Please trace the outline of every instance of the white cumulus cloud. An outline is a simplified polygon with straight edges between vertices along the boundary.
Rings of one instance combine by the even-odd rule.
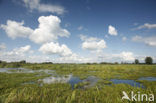
[[[106,44],[104,40],[99,40],[101,41],[86,41],[82,43],[82,48],[91,50],[100,49],[106,48]]]
[[[33,30],[32,29],[28,27],[25,27],[23,26],[24,24],[23,20],[22,22],[18,22],[9,20],[7,20],[7,24],[5,25],[3,25],[2,23],[1,28],[5,30],[6,34],[13,39],[15,39],[17,37],[26,37],[30,35],[31,33],[32,35]]]
[[[102,39],[97,38],[93,37],[88,37],[84,35],[80,35],[81,40],[83,41],[82,46],[83,49],[94,50],[101,50],[105,48],[106,48],[106,42]]]
[[[58,44],[60,43],[56,43],[50,42],[51,43],[46,43],[41,46],[39,50],[40,51],[45,54],[57,54],[61,56],[68,56],[72,54],[71,50],[64,44],[60,45]]]
[[[44,43],[57,41],[58,37],[69,37],[70,33],[68,30],[61,28],[60,24],[61,22],[61,20],[56,16],[51,15],[49,16],[40,16],[38,19],[39,24],[38,28],[34,29],[34,30],[28,27],[23,26],[24,24],[24,22],[19,22],[8,20],[6,25],[1,24],[1,28],[5,30],[6,34],[13,39],[17,38],[18,37],[29,37],[30,40],[36,43],[40,44]]]
[[[118,34],[116,29],[114,29],[116,28],[111,25],[110,24],[108,28],[108,32],[111,36],[112,35],[116,36]]]
[[[28,8],[32,11],[33,10],[38,10],[40,12],[48,12],[52,13],[63,14],[65,11],[64,7],[63,7],[59,5],[50,4],[46,4],[40,3],[40,0],[22,0],[27,8]]]
[[[156,47],[156,36],[144,37],[142,37],[137,35],[133,37],[132,36],[132,41],[137,42],[142,42],[150,46]]]
[[[127,52],[124,51],[118,55],[124,60],[127,61],[134,61],[135,57],[134,59],[134,54],[131,52]]]
[[[14,50],[8,51],[0,51],[0,60],[10,61],[8,62],[12,61],[16,61],[25,60],[27,59],[27,56],[26,55],[31,53],[33,51],[29,49],[31,49],[31,46],[29,45],[27,45],[22,47],[16,48],[12,49]]]
[[[22,55],[27,52],[29,52],[29,51],[31,47],[30,45],[28,45],[18,48],[16,48],[9,52],[6,53],[9,55]]]
[[[39,17],[38,22],[39,20],[39,27],[35,29],[31,35],[30,34],[30,38],[33,42],[38,43],[44,43],[56,41],[58,39],[58,35],[60,37],[67,37],[71,34],[65,29],[62,29],[60,26],[61,20],[56,16],[51,15],[49,16],[43,16]]]

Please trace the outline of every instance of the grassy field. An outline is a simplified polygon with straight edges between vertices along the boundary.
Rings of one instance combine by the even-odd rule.
[[[140,91],[140,94],[145,94],[143,93],[150,94],[156,94],[156,81],[138,80],[138,78],[143,77],[156,77],[156,65],[145,65],[119,64],[115,65],[99,64],[93,64],[89,65],[85,64],[23,64],[17,67],[21,67],[34,70],[45,69],[53,70],[59,75],[66,75],[71,74],[76,77],[78,77],[83,80],[84,79],[90,76],[94,76],[98,78],[99,78],[98,82],[93,86],[89,88],[78,88],[84,85],[86,84],[84,83],[79,83],[75,85],[73,90],[70,84],[66,83],[58,83],[44,84],[41,86],[36,83],[24,84],[26,82],[36,81],[37,82],[38,80],[49,76],[48,74],[44,74],[40,76],[35,76],[39,74],[37,73],[1,73],[0,71],[0,102],[3,103],[136,103],[133,101],[123,100],[121,99],[123,95],[122,91],[129,93],[132,91],[136,92]],[[144,88],[134,87],[130,85],[126,84],[115,84],[110,81],[110,79],[123,79],[134,80],[144,85],[146,87]],[[16,67],[12,64],[8,64],[4,65],[0,65],[0,68],[7,68]],[[143,103],[145,102],[141,102],[139,103]]]

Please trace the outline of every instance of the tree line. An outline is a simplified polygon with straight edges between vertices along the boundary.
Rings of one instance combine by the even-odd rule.
[[[145,64],[153,64],[153,60],[152,57],[146,57],[145,60]],[[139,64],[139,60],[137,59],[135,59],[134,63],[137,64]]]
[[[140,59],[135,59],[133,63],[121,62],[120,64],[149,64],[153,64],[153,58],[151,57],[146,57],[144,61],[146,61],[144,63],[140,63],[139,60]],[[28,63],[24,60],[22,60],[18,62],[11,62],[8,64],[10,64],[14,67],[19,67],[23,64],[27,64]],[[81,63],[84,64],[89,64],[87,65],[94,64],[119,64],[118,62],[110,63],[112,62],[103,62],[99,63]],[[0,65],[3,66],[7,65],[8,63],[6,61],[1,61],[0,59]],[[44,63],[39,63],[40,64],[53,64],[53,62],[42,62]],[[31,64],[30,62],[29,64]],[[65,62],[64,64],[66,64]],[[37,64],[38,64],[38,63],[37,63]]]

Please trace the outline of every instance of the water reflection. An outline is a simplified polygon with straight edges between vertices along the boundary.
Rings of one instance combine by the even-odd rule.
[[[48,84],[55,83],[67,83],[71,84],[71,85],[73,89],[74,85],[80,82],[82,82],[82,79],[81,81],[79,77],[75,77],[70,74],[71,75],[61,76],[56,75],[58,76],[53,76],[47,77],[43,79],[40,79],[39,82],[42,81],[44,81],[42,82]]]
[[[152,81],[156,81],[156,77],[142,77],[137,80],[143,80]]]
[[[140,83],[137,82],[133,80],[119,79],[113,79],[109,80],[111,81],[115,84],[121,84],[121,83],[130,85],[134,87],[139,87],[144,88],[144,86]]]
[[[96,85],[96,84],[99,79],[98,78],[94,76],[90,76],[87,78],[82,80],[78,77],[73,76],[71,73],[70,75],[62,76],[53,76],[47,77],[43,79],[40,79],[39,82],[42,81],[44,81],[42,82],[47,84],[56,83],[67,83],[71,84],[72,88],[74,88],[74,85],[79,83],[82,82],[88,82],[89,84],[84,86],[84,88],[92,87],[92,86]]]
[[[23,68],[0,68],[0,72],[5,73],[41,73],[52,74],[56,71],[52,70],[45,69],[35,70]]]

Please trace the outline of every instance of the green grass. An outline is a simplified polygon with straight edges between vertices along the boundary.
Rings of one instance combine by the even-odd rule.
[[[76,89],[72,89],[71,85],[66,83],[64,83],[44,84],[43,86],[38,85],[37,80],[50,76],[45,74],[40,76],[35,76],[38,74],[36,73],[0,73],[0,102],[5,103],[123,103],[135,103],[125,100],[123,101],[121,100],[122,96],[122,91],[127,91],[125,92],[130,93],[132,91],[136,92],[139,91],[142,93],[151,94],[156,94],[156,83],[155,81],[151,82],[152,81],[137,80],[138,78],[143,77],[156,77],[156,65],[116,65],[94,64],[90,65],[84,64],[21,64],[21,65],[17,67],[21,67],[35,70],[42,69],[46,69],[55,70],[57,74],[61,75],[72,74],[75,76],[77,76],[81,79],[87,78],[89,76],[95,76],[99,78],[101,78],[100,79],[96,85],[96,86],[89,88],[80,88],[84,85],[86,85],[89,83],[80,83],[74,86],[75,88]],[[146,88],[145,89],[133,87],[129,85],[125,84],[114,84],[108,80],[113,78],[120,79],[132,79],[143,84]],[[5,67],[7,68],[15,66],[13,64],[9,64],[3,65],[0,64],[0,67]],[[32,82],[31,81],[37,82],[34,84],[26,84],[22,85],[22,83],[28,82]]]

